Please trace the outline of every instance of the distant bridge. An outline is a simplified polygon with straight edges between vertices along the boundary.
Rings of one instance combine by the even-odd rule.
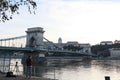
[[[62,50],[54,49],[55,50],[46,49],[42,49],[38,48],[40,49],[35,48],[25,47],[25,43],[23,42],[20,43],[19,41],[19,46],[14,43],[18,42],[14,40],[16,40],[20,41],[17,39],[22,39],[27,37],[25,36],[18,36],[20,37],[15,37],[3,39],[0,39],[0,44],[1,42],[0,47],[0,52],[24,52],[22,53],[29,52],[39,52],[50,53],[54,53],[58,54],[62,53],[77,54],[83,55],[86,56],[94,56],[96,55],[81,52],[77,51]],[[50,41],[47,40],[45,37],[44,39],[48,41],[49,42],[50,42],[50,44],[56,46],[54,47],[58,47]],[[15,45],[10,45],[13,44]]]

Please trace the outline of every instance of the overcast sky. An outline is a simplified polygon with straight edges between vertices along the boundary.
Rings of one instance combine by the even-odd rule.
[[[20,14],[18,15],[14,15],[12,20],[4,23],[0,23],[0,38],[16,37],[17,36],[26,35],[25,31],[29,28],[36,27],[40,27],[44,28],[45,31],[44,36],[45,37],[51,41],[56,42],[58,42],[58,38],[61,37],[63,42],[64,43],[68,41],[77,41],[80,43],[84,43],[97,44],[101,42],[102,41],[109,41],[120,40],[120,4],[119,0],[36,0],[38,6],[36,11],[36,15],[30,14],[26,11],[28,10],[24,8],[20,9]]]

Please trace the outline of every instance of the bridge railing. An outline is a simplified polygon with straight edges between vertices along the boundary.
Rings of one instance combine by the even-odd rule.
[[[21,36],[15,37],[10,38],[0,39],[0,46],[11,47],[25,47],[26,43],[26,34],[25,36]]]

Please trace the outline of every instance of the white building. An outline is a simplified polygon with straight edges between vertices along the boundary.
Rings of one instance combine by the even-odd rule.
[[[76,41],[70,41],[66,43],[67,47],[68,45],[79,46],[79,43]]]
[[[104,41],[100,42],[100,45],[112,45],[114,43],[111,41]]]
[[[113,48],[109,49],[110,51],[110,57],[120,57],[120,48]]]
[[[114,43],[120,43],[120,40],[115,40]]]
[[[92,46],[88,43],[82,43],[84,44],[79,44],[80,47],[90,47]]]

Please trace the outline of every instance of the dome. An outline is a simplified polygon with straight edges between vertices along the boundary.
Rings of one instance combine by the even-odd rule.
[[[62,43],[62,38],[60,37],[59,36],[58,43]]]

